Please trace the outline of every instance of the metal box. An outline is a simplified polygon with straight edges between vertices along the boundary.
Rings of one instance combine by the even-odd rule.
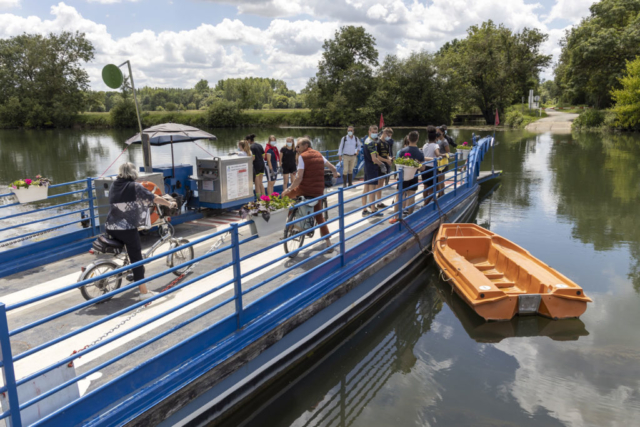
[[[212,207],[221,209],[229,206],[230,202],[243,202],[253,200],[253,174],[251,157],[245,156],[225,156],[210,158],[196,158],[198,192],[200,203],[212,204]]]
[[[97,208],[99,219],[101,232],[105,232],[104,224],[110,208],[109,199],[109,191],[113,182],[117,179],[117,175],[110,177],[103,177],[95,179],[94,182],[96,198],[95,207]],[[154,172],[150,173],[138,172],[138,177],[137,182],[150,181],[154,183],[164,193],[165,187],[162,173]]]

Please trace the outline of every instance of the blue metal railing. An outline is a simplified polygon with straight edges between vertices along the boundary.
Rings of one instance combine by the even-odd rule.
[[[52,185],[49,186],[49,191],[65,187],[71,187],[66,192],[51,194],[45,199],[25,206],[12,201],[15,197],[12,193],[0,194],[0,204],[0,210],[18,206],[24,206],[28,208],[21,212],[13,212],[0,217],[0,233],[18,229],[24,227],[41,223],[48,223],[49,226],[35,232],[23,232],[0,239],[0,249],[11,246],[16,243],[62,228],[88,222],[91,229],[91,235],[95,235],[95,230],[97,214],[94,205],[95,198],[94,194],[93,178]],[[2,226],[7,220],[47,212],[39,218],[34,219],[31,217],[20,223]],[[58,224],[51,224],[50,220],[77,215],[77,219]],[[78,209],[67,211],[67,207],[81,204],[86,205]],[[52,200],[61,198],[62,202],[51,204]],[[50,215],[48,211],[58,210],[54,215]],[[3,252],[3,256],[10,258],[10,254]],[[80,186],[85,186],[81,189],[76,188]],[[10,210],[15,211],[15,208]]]
[[[105,368],[175,332],[213,312],[233,303],[233,315],[236,333],[256,320],[255,310],[246,317],[246,312],[294,279],[286,281],[257,300],[247,303],[248,294],[308,263],[316,261],[330,250],[338,249],[338,253],[314,266],[311,270],[327,265],[338,257],[341,267],[347,267],[346,254],[354,248],[356,238],[375,229],[379,229],[375,235],[386,231],[382,228],[388,221],[377,221],[359,230],[361,222],[376,218],[372,214],[346,224],[346,218],[380,201],[375,201],[350,210],[345,209],[347,204],[382,190],[398,185],[391,194],[386,194],[381,200],[393,198],[393,203],[379,211],[394,209],[394,213],[386,218],[403,218],[403,203],[413,197],[413,202],[406,210],[422,202],[414,200],[426,176],[433,176],[422,191],[423,195],[429,190],[434,196],[429,204],[435,211],[439,193],[448,191],[442,200],[453,200],[459,191],[472,188],[475,184],[479,163],[488,149],[486,137],[471,151],[466,170],[462,170],[456,153],[448,171],[439,171],[435,161],[425,162],[425,171],[418,172],[419,183],[407,188],[402,169],[379,178],[356,184],[298,204],[298,208],[331,197],[338,196],[338,202],[287,223],[287,227],[326,212],[338,213],[325,223],[300,232],[306,234],[327,224],[337,224],[337,229],[324,236],[320,236],[293,252],[302,251],[330,237],[337,237],[338,241],[291,266],[251,283],[247,278],[291,254],[274,257],[264,264],[257,262],[257,256],[280,246],[286,241],[297,238],[292,236],[241,256],[241,248],[248,249],[257,236],[240,239],[239,228],[249,225],[251,221],[236,224],[166,252],[89,279],[7,306],[0,302],[0,348],[6,385],[0,391],[7,393],[10,409],[0,415],[0,419],[11,417],[12,427],[23,426],[20,411],[30,407],[88,376]],[[136,303],[72,331],[53,338],[47,337],[47,341],[13,356],[11,350],[11,338],[77,311],[104,301],[138,286],[163,277],[189,265],[209,260],[213,257],[225,253],[230,254],[230,261],[205,270],[201,274],[169,288],[147,300]],[[152,275],[140,281],[128,284],[104,295],[59,311],[14,329],[9,330],[8,315],[14,310],[31,305],[110,277],[125,274],[133,268],[151,263],[183,249],[206,243],[227,233],[231,235],[231,243],[187,262]],[[234,293],[227,298],[215,302],[211,306],[128,349],[113,356],[69,380],[27,401],[19,402],[17,388],[59,367],[69,363],[185,308],[194,303],[225,289]],[[79,351],[55,361],[49,361],[47,366],[21,376],[15,374],[15,363],[31,356],[38,357],[45,350],[140,308],[149,303],[191,286],[210,276],[230,270],[229,279],[207,289],[198,289],[196,295],[151,317]],[[346,200],[344,191],[367,185],[376,184],[387,176],[398,181]],[[225,316],[210,327],[221,326],[220,342],[234,333],[233,329],[221,328],[231,317]],[[243,272],[242,263],[248,261],[258,264]],[[274,301],[268,308],[270,312],[281,306],[282,301]],[[109,396],[109,403],[125,396]],[[91,180],[87,180],[85,193],[91,189]],[[123,374],[106,384],[112,383],[127,374]],[[68,419],[70,425],[81,421]],[[78,400],[87,399],[87,394]],[[188,311],[181,316],[191,315]],[[297,289],[298,294],[305,289]]]

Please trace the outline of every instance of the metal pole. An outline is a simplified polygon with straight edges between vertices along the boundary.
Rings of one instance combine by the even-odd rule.
[[[242,293],[241,273],[240,262],[239,245],[238,228],[238,224],[231,224],[232,258],[233,263],[234,283],[234,294],[236,314],[237,324],[237,330],[242,327],[242,317],[243,312]]]
[[[143,150],[144,166],[145,172],[149,173],[152,172],[152,167],[149,138],[146,142],[143,138],[143,133],[137,98],[131,66],[129,59],[126,62],[120,65],[121,66],[126,63],[128,65],[129,75],[131,81],[132,89],[134,96],[134,102],[136,109],[137,117],[139,126],[139,130],[141,138]]]
[[[10,427],[22,427],[20,407],[19,409],[19,399],[12,355],[6,310],[5,304],[0,302],[0,350],[2,357],[2,371],[4,383],[7,388],[8,397],[10,409]]]
[[[404,201],[403,193],[404,173],[404,168],[399,169],[398,182],[399,189],[398,190],[398,207],[399,211],[398,218],[399,229],[401,226],[401,222],[403,219],[403,213],[404,209],[403,205]],[[415,202],[415,197],[412,201]]]
[[[458,165],[458,154],[456,151],[455,155],[454,166],[454,197],[457,196],[457,185]]]
[[[344,211],[344,188],[340,187],[339,190],[339,230],[340,246],[341,262],[341,266],[345,266],[345,253],[346,249],[345,234]]]
[[[93,234],[95,237],[95,228],[96,224],[95,219],[95,212],[93,198],[92,178],[88,177],[90,178],[87,178],[87,184],[88,200],[90,212],[90,220],[92,236]]]

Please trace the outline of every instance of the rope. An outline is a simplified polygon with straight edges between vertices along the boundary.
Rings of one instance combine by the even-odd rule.
[[[416,240],[417,241],[420,248],[421,252],[428,256],[428,255],[432,255],[434,253],[431,251],[425,251],[425,249],[423,246],[418,234],[410,227],[406,221],[403,218],[398,221],[402,224],[407,228]]]
[[[116,158],[108,167],[100,176],[100,177],[104,176],[104,175],[115,163],[122,155],[127,149],[129,147],[125,147],[122,151]]]
[[[0,243],[0,248],[1,248],[12,245],[16,243],[40,236],[60,229],[71,224],[67,224],[62,226],[54,228],[38,233],[20,238],[17,239],[12,241],[1,244]]]
[[[198,142],[193,141],[194,144],[213,157],[215,157],[214,155],[205,149],[197,143]]]

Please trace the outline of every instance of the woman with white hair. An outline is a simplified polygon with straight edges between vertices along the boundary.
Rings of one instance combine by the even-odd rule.
[[[132,163],[127,162],[120,166],[118,176],[109,190],[110,209],[106,221],[106,229],[111,238],[124,242],[131,264],[143,259],[140,239],[137,227],[145,225],[147,216],[150,214],[149,209],[154,203],[172,208],[176,208],[176,203],[168,201],[161,197],[155,195],[145,188],[140,183],[135,182],[138,177],[138,172]],[[140,293],[140,300],[146,300],[157,293],[147,290],[146,284],[139,285]],[[134,282],[144,279],[144,266],[140,266],[133,269]]]

